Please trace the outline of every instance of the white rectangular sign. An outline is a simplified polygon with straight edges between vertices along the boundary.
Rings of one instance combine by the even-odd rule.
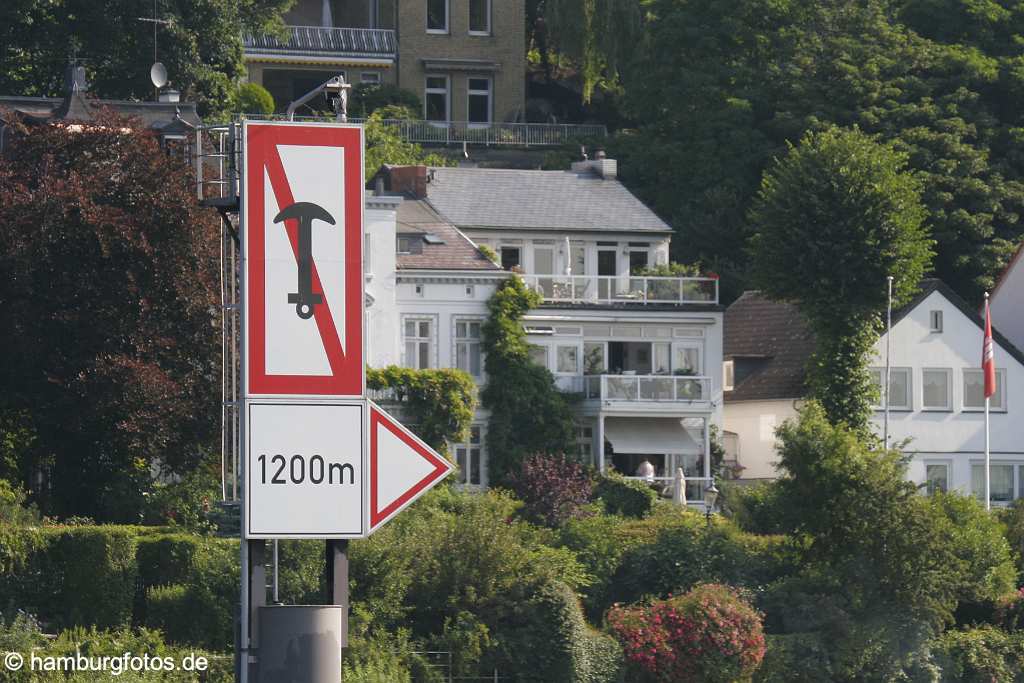
[[[342,124],[246,121],[243,125],[242,223],[245,362],[245,396],[250,397],[355,397],[364,395],[364,302],[362,262],[363,224],[363,128]]]
[[[249,401],[246,416],[245,537],[250,538],[358,538],[366,535],[367,471],[365,460],[366,406],[364,401],[267,402]]]

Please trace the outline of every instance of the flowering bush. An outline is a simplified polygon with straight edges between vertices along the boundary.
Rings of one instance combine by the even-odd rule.
[[[765,653],[765,641],[761,615],[733,588],[717,584],[700,584],[683,596],[655,601],[645,606],[624,607],[617,605],[609,611],[607,621],[613,633],[623,645],[626,658],[636,673],[634,677],[659,682],[677,682],[728,683],[749,680],[761,663]]]
[[[568,520],[582,515],[581,507],[591,501],[592,485],[590,477],[582,465],[563,456],[532,455],[523,461],[520,471],[510,477],[510,483],[517,496],[524,501],[524,512],[528,517],[552,527],[559,526]]]

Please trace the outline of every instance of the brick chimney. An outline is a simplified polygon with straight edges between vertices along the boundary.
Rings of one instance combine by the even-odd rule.
[[[427,167],[423,164],[413,166],[394,166],[389,168],[389,191],[404,193],[418,199],[424,199],[427,195]]]

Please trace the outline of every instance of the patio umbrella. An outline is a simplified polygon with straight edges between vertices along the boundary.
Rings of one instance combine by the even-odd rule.
[[[683,468],[678,467],[674,479],[673,498],[673,502],[684,506],[687,504],[686,493],[686,483],[685,474]]]

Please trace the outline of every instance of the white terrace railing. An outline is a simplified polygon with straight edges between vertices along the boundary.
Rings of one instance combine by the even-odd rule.
[[[585,399],[596,399],[604,401],[639,402],[705,402],[710,400],[711,390],[710,378],[703,376],[673,375],[652,375],[603,374],[569,377],[558,377],[556,381],[561,390],[579,394]]]
[[[619,304],[624,303],[657,304],[718,304],[718,280],[714,278],[645,276],[548,275],[528,274],[523,276],[525,283],[543,296],[547,302]]]
[[[443,122],[401,119],[383,119],[381,123],[397,132],[404,141],[423,144],[449,145],[462,143],[487,146],[559,146],[582,140],[607,137],[607,130],[604,125],[584,124],[506,123],[474,123],[457,121]],[[354,123],[365,123],[365,119],[349,117],[348,121]]]

